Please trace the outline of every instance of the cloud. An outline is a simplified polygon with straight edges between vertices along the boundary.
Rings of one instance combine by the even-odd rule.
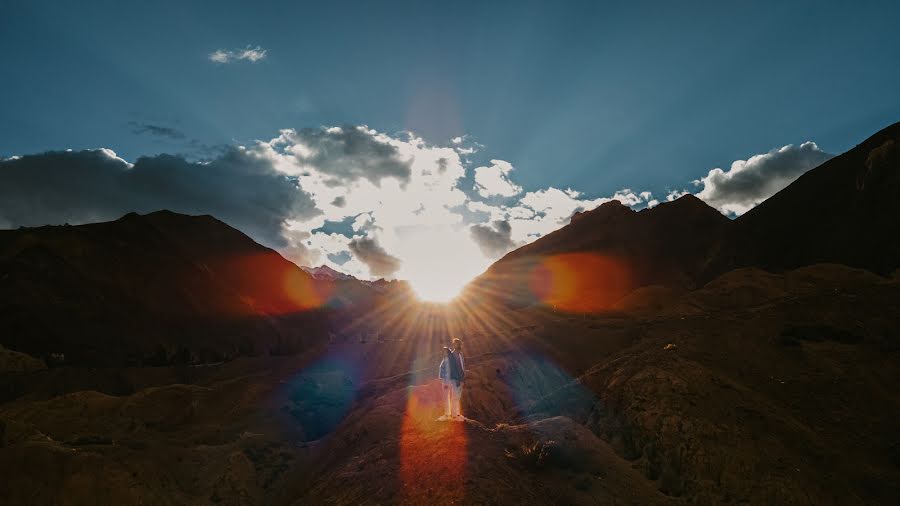
[[[164,209],[190,214],[211,214],[275,248],[287,245],[282,231],[286,219],[313,216],[318,213],[310,195],[299,188],[297,180],[276,170],[269,161],[242,147],[232,147],[218,157],[205,163],[190,162],[178,156],[164,155],[140,158],[132,165],[108,149],[54,152],[23,156],[19,159],[0,161],[0,226],[5,227],[69,223],[74,224],[115,219],[130,211],[149,212]]]
[[[381,135],[362,126],[346,126],[316,129],[288,130],[281,131],[281,136],[270,143],[272,147],[283,147],[283,153],[293,155],[300,170],[313,170],[332,177],[326,183],[336,186],[364,178],[377,185],[382,179],[392,177],[404,182],[410,178],[412,160],[402,155],[397,146],[392,144],[387,136]]]
[[[508,219],[512,227],[512,240],[518,243],[530,242],[569,223],[572,216],[577,212],[591,210],[602,204],[611,200],[618,200],[625,205],[632,207],[642,207],[652,200],[652,192],[636,193],[629,189],[619,190],[609,197],[583,198],[582,193],[570,188],[565,190],[549,186],[549,188],[528,192],[517,201],[518,205],[502,209],[499,214],[495,213],[491,219]]]
[[[463,282],[485,270],[493,259],[566,224],[575,211],[589,210],[614,197],[635,208],[651,202],[651,194],[623,189],[611,196],[589,197],[571,189],[543,188],[523,193],[513,179],[514,167],[501,159],[473,170],[459,147],[478,144],[464,138],[443,146],[430,144],[408,131],[389,135],[361,125],[308,129],[285,129],[272,138],[244,146],[228,146],[208,160],[197,162],[170,155],[139,158],[133,165],[108,150],[47,153],[0,161],[0,227],[54,223],[79,223],[114,219],[129,211],[148,212],[163,208],[190,214],[213,214],[302,265],[326,265],[361,278],[381,277],[423,280],[442,286]],[[147,135],[165,135],[163,131],[147,128]],[[483,191],[470,187],[471,176]]]
[[[514,167],[508,162],[501,160],[491,160],[491,166],[477,167],[474,172],[475,184],[474,188],[481,196],[486,197],[496,196],[509,197],[515,196],[522,191],[522,187],[515,184],[508,178]]]
[[[417,268],[425,271],[425,266],[416,264],[416,259],[425,256],[433,258],[436,252],[426,251],[435,244],[443,251],[453,251],[451,241],[463,236],[477,254],[466,270],[476,271],[485,267],[483,258],[468,236],[468,224],[457,208],[466,204],[468,197],[458,186],[466,171],[459,154],[451,147],[434,146],[407,132],[390,136],[360,125],[299,130],[283,130],[278,137],[259,143],[253,149],[284,173],[296,177],[301,187],[311,195],[322,214],[288,221],[287,231],[331,231],[350,225],[341,242],[328,240],[313,233],[309,248],[318,248],[323,254],[322,260],[328,265],[359,277],[371,276],[367,263],[356,261],[348,245],[351,233],[361,237],[378,237],[378,245],[401,263],[395,276],[409,278]],[[350,254],[351,260],[338,265],[330,262],[332,258],[343,258]],[[444,231],[432,237],[425,227]]]
[[[243,49],[235,50],[229,50],[219,49],[209,54],[208,59],[213,62],[223,64],[245,60],[254,63],[267,57],[267,50],[260,47],[261,46],[251,47],[249,45]]]
[[[379,277],[390,277],[400,269],[401,260],[389,254],[379,245],[375,239],[365,238],[353,238],[348,245],[350,250],[355,257],[368,266],[369,271],[372,276]]]
[[[686,194],[689,194],[690,192],[686,190],[671,190],[666,197],[666,202],[671,202],[677,199]]]
[[[176,128],[146,123],[139,123],[131,120],[128,124],[132,127],[134,134],[147,134],[152,136],[176,140],[182,140],[186,138],[185,134]]]
[[[317,266],[321,260],[322,254],[318,249],[314,249],[310,247],[312,233],[306,232],[296,232],[285,237],[287,244],[280,249],[280,253],[286,258],[299,265],[304,266]]]
[[[824,152],[813,142],[808,141],[798,146],[788,145],[774,149],[766,153],[753,156],[747,160],[736,160],[727,171],[717,168],[710,170],[707,175],[693,182],[703,188],[695,195],[726,214],[741,215],[788,185],[804,173],[830,159],[834,156]]]
[[[493,259],[501,257],[502,255],[515,248],[516,244],[511,238],[512,228],[508,221],[498,221],[493,222],[492,226],[487,224],[478,224],[470,226],[470,231],[472,238],[479,247],[486,257]]]

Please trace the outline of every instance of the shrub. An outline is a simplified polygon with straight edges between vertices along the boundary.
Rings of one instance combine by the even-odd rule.
[[[507,449],[505,453],[507,457],[517,462],[528,470],[535,471],[555,467],[561,467],[562,461],[560,448],[557,442],[553,440],[535,441],[522,444],[511,449]]]

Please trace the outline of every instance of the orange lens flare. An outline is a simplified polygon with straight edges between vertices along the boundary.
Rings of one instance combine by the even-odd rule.
[[[567,253],[547,257],[541,260],[530,273],[529,284],[532,292],[544,304],[566,312],[591,313],[607,310],[627,293],[631,284],[629,272],[624,263],[614,258],[590,253]]]
[[[284,294],[296,309],[301,311],[318,308],[326,304],[329,300],[334,290],[333,283],[327,282],[318,282],[314,280],[309,276],[298,269],[284,273],[282,289]]]
[[[244,306],[240,308],[229,308],[228,313],[235,313],[239,315],[253,311],[259,311],[274,315],[288,314],[317,308],[326,304],[330,299],[334,291],[331,284],[314,280],[298,268],[273,252],[269,252],[219,258],[209,261],[214,272],[225,273],[221,281],[235,287],[244,287],[241,296]]]
[[[466,476],[467,438],[465,423],[448,421],[437,423],[436,418],[444,413],[447,395],[438,381],[411,388],[401,428],[400,453],[401,503],[406,504],[436,503],[440,504],[461,503],[465,497],[464,485]]]

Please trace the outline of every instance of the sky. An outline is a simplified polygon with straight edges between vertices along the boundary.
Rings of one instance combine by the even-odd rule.
[[[0,0],[0,227],[112,219],[131,210],[150,211],[161,205],[181,212],[213,214],[301,264],[326,264],[361,277],[472,277],[504,253],[567,223],[571,214],[616,197],[639,210],[690,191],[730,216],[740,215],[805,172],[900,118],[900,5],[896,2],[200,2],[60,2]],[[433,263],[448,255],[456,270],[434,273]]]

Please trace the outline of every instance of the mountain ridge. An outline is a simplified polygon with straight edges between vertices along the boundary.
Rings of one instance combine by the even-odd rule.
[[[470,284],[467,290],[472,293],[497,295],[515,304],[535,303],[539,297],[521,297],[534,283],[536,270],[541,264],[558,257],[578,253],[613,258],[628,272],[629,284],[624,292],[645,286],[663,285],[686,289],[701,286],[719,275],[738,268],[756,267],[777,272],[813,264],[832,262],[865,269],[887,276],[900,266],[900,148],[900,122],[879,131],[850,150],[812,169],[771,197],[733,221],[692,194],[637,212],[616,201],[607,202],[592,210],[574,214],[569,224],[503,256]],[[572,271],[585,270],[577,265],[571,265]],[[576,261],[570,256],[563,261]]]
[[[49,226],[0,231],[0,314],[6,346],[40,356],[63,353],[71,363],[109,360],[119,362],[215,360],[244,354],[282,352],[316,340],[324,333],[325,318],[311,277],[277,253],[211,216],[186,216],[164,210],[144,215],[130,213],[115,221],[75,226]],[[108,353],[94,354],[94,347],[109,347]]]

